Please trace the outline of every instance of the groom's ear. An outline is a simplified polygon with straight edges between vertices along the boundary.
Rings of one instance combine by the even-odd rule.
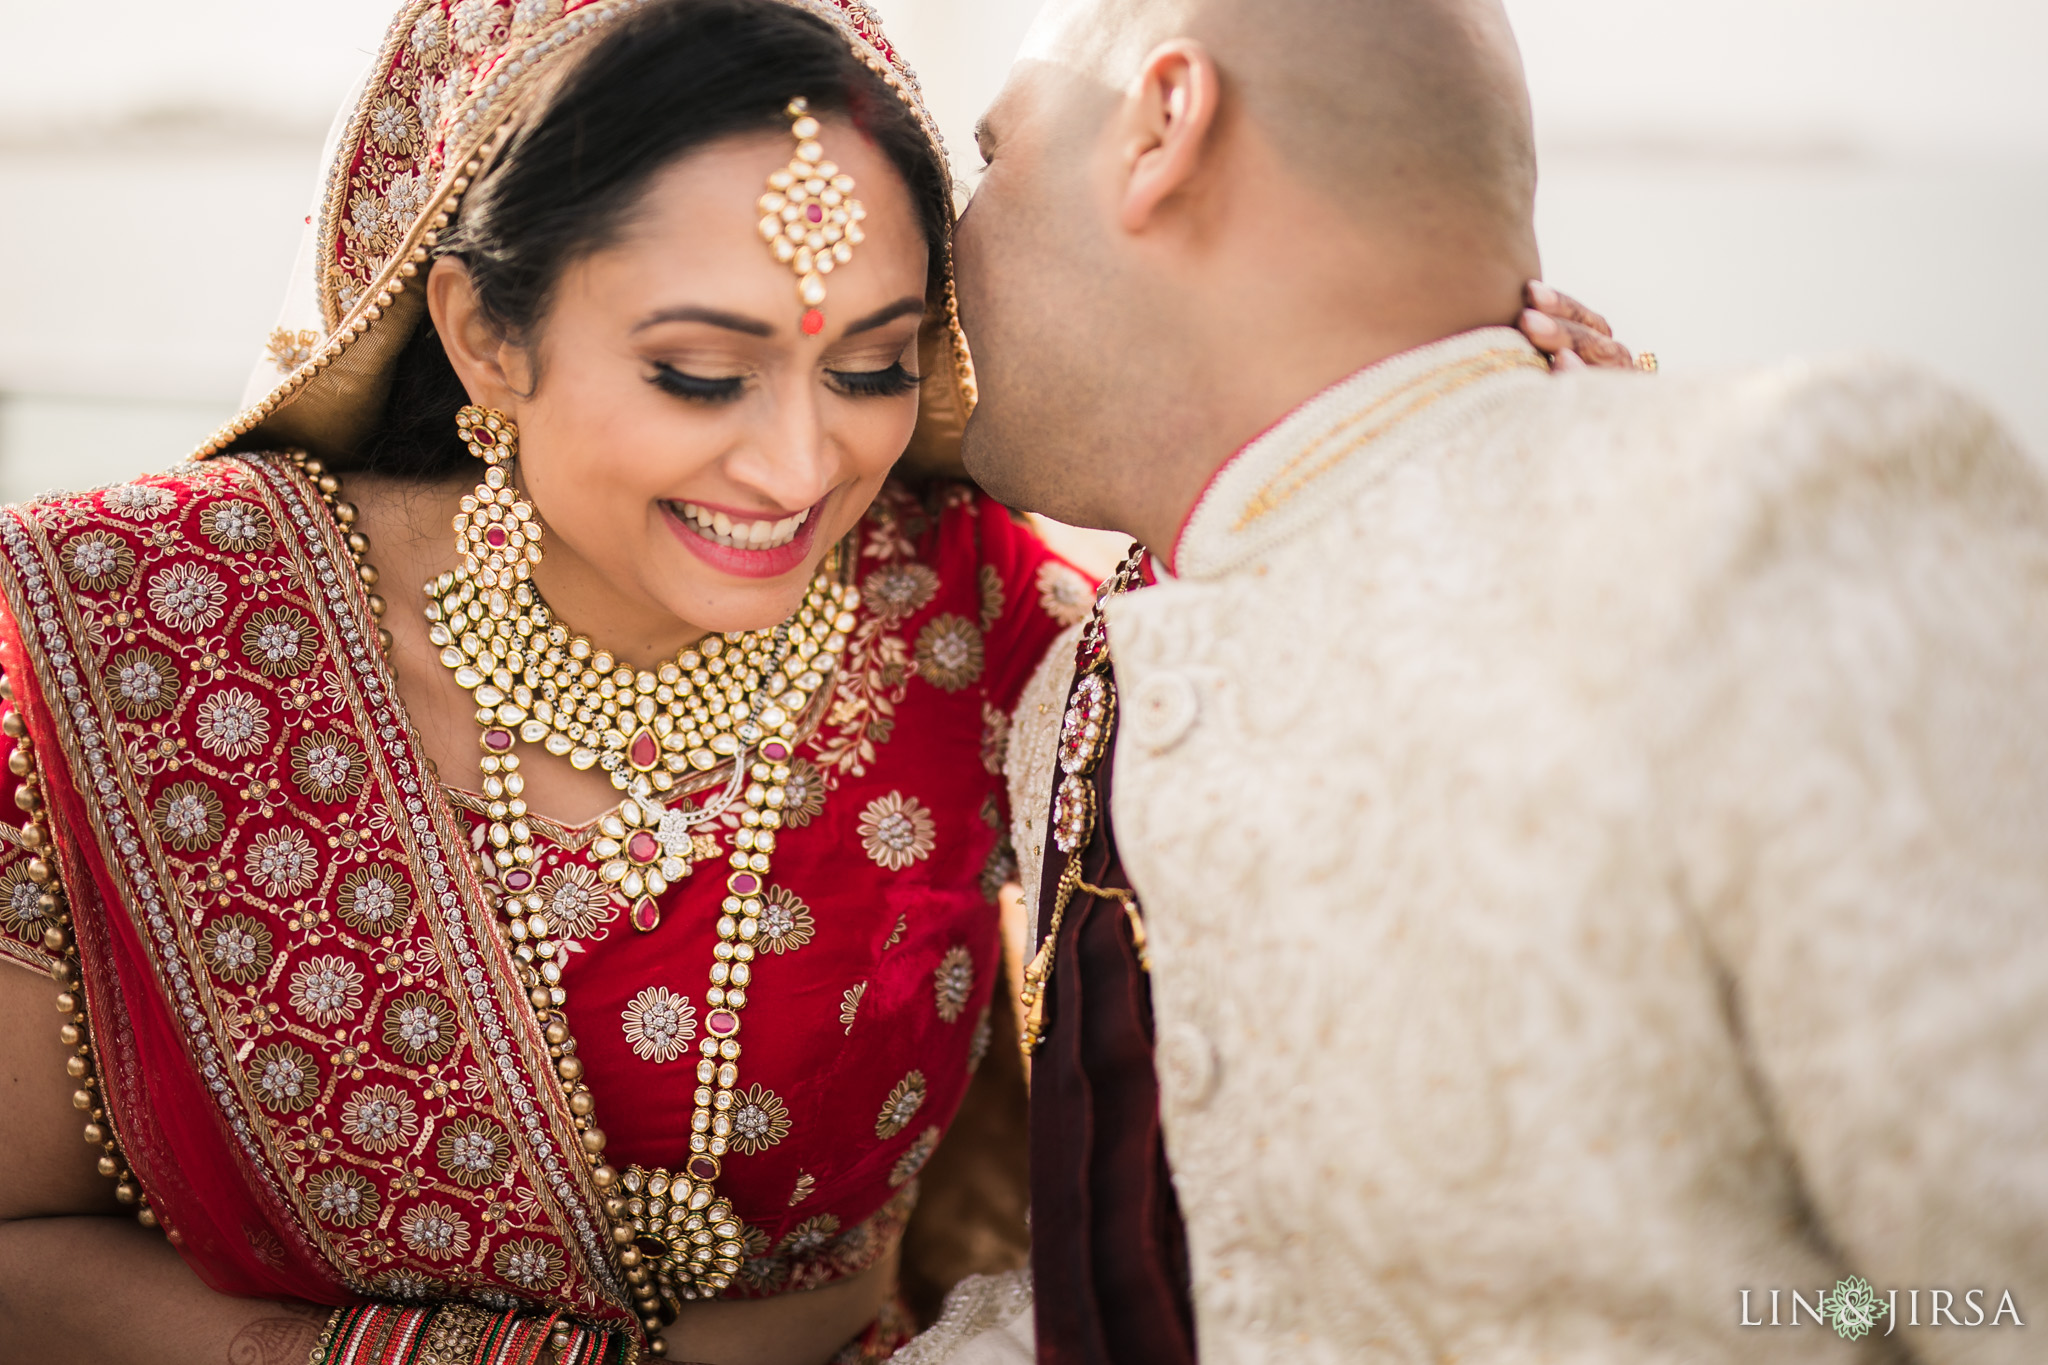
[[[1222,89],[1216,64],[1201,43],[1183,38],[1166,42],[1149,53],[1127,88],[1114,121],[1122,179],[1118,221],[1126,232],[1140,233],[1155,225],[1161,208],[1189,190],[1212,155]]]

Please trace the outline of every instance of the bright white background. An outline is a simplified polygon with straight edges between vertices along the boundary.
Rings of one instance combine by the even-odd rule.
[[[1658,350],[1668,369],[1718,367],[1856,347],[1914,355],[1989,397],[2037,453],[2048,446],[2048,10],[2042,0],[1508,0],[1528,65],[1545,159],[1539,217],[1549,278],[1608,312],[1628,341]],[[167,465],[228,414],[271,323],[316,178],[319,134],[389,17],[388,0],[100,0],[91,6],[0,0],[7,42],[0,54],[0,499]],[[883,6],[893,34],[919,68],[960,160],[974,161],[966,130],[1001,78],[1035,0],[896,0]]]

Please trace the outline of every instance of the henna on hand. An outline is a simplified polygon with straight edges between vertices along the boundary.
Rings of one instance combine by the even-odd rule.
[[[255,1320],[241,1329],[229,1343],[226,1359],[228,1365],[304,1365],[311,1354],[333,1310],[313,1305],[279,1304],[284,1313]]]
[[[1525,298],[1530,306],[1519,315],[1518,326],[1537,348],[1553,358],[1554,368],[1574,368],[1577,363],[1606,368],[1633,368],[1635,361],[1629,349],[1613,339],[1611,328],[1604,317],[1564,294],[1539,281],[1529,281],[1525,287]]]

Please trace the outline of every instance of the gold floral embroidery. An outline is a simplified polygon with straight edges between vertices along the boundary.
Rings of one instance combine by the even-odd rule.
[[[844,991],[839,1017],[846,1033],[850,1034],[868,984],[864,981]]]
[[[256,696],[242,689],[230,688],[208,696],[200,702],[195,714],[195,731],[201,744],[217,756],[231,762],[250,756],[269,745],[270,723],[267,710]]]
[[[939,588],[939,579],[935,571],[926,565],[914,562],[884,564],[869,574],[862,584],[863,601],[884,623],[892,625],[906,619],[931,601]]]
[[[650,987],[637,993],[622,1012],[624,1035],[635,1054],[645,1061],[667,1063],[679,1057],[697,1034],[695,1006],[686,998],[663,987]]]
[[[366,132],[379,149],[388,154],[401,155],[408,153],[416,146],[420,131],[419,115],[406,100],[394,93],[387,93],[371,106],[365,125]]]
[[[307,1193],[313,1202],[316,1214],[324,1221],[345,1227],[362,1226],[374,1221],[380,1206],[380,1195],[370,1181],[359,1173],[351,1170],[334,1169],[319,1172],[308,1182]]]
[[[383,1154],[408,1145],[419,1135],[419,1121],[414,1100],[402,1091],[390,1085],[371,1085],[355,1093],[342,1106],[340,1117],[342,1131],[350,1139],[368,1151]]]
[[[994,776],[1004,776],[1011,722],[1010,717],[999,708],[984,700],[982,708],[983,720],[980,747],[980,758],[985,771]]]
[[[935,823],[929,811],[914,797],[906,798],[899,792],[891,792],[869,803],[858,821],[858,828],[867,855],[886,870],[897,871],[930,857],[935,845]]]
[[[214,921],[203,933],[200,940],[202,952],[215,975],[228,982],[247,985],[267,975],[272,957],[272,941],[269,929],[248,916],[230,915]]]
[[[315,1025],[324,1028],[354,1017],[362,1007],[363,973],[355,964],[338,955],[323,955],[303,962],[292,974],[289,997],[295,1010]]]
[[[168,843],[181,851],[190,852],[209,847],[218,841],[224,829],[224,807],[218,795],[202,781],[187,781],[172,785],[162,793],[152,807],[152,816],[159,832]]]
[[[971,1038],[967,1064],[968,1075],[972,1076],[985,1058],[993,1040],[993,1028],[991,1007],[985,1006],[977,1022]]]
[[[1062,626],[1070,626],[1084,620],[1092,608],[1096,590],[1083,575],[1069,566],[1056,561],[1048,561],[1039,570],[1036,581],[1039,605],[1045,613]]]
[[[318,654],[318,639],[313,623],[300,611],[290,608],[272,608],[255,613],[245,626],[242,635],[242,648],[252,664],[266,675],[277,678],[293,676],[311,665]]]
[[[460,1257],[468,1251],[471,1238],[470,1229],[458,1210],[444,1203],[430,1202],[411,1208],[399,1220],[399,1234],[406,1246],[418,1254],[433,1260],[445,1260]]]
[[[823,1249],[840,1227],[840,1220],[833,1214],[819,1214],[805,1220],[786,1234],[777,1249],[783,1255],[797,1257],[815,1254]]]
[[[512,1242],[501,1248],[494,1259],[494,1268],[500,1277],[529,1291],[538,1292],[553,1288],[563,1276],[563,1259],[558,1249],[547,1242],[529,1238]]]
[[[133,721],[147,721],[161,714],[173,704],[179,694],[179,677],[175,665],[167,656],[145,648],[137,648],[114,656],[109,662],[104,677],[116,708]]]
[[[445,1288],[437,1279],[411,1270],[396,1269],[383,1272],[373,1279],[372,1284],[380,1297],[405,1302],[426,1302],[445,1296]]]
[[[811,910],[798,896],[780,885],[771,885],[760,917],[757,944],[778,955],[793,951],[809,942],[814,935],[815,923]]]
[[[171,491],[158,485],[137,482],[118,486],[104,493],[104,504],[108,509],[137,521],[149,521],[166,515],[176,506],[176,499]]]
[[[327,803],[335,803],[355,797],[361,790],[368,771],[367,757],[362,747],[346,735],[337,731],[327,730],[305,735],[291,750],[291,764],[294,781],[310,798]]]
[[[380,863],[357,869],[347,876],[339,890],[337,909],[345,923],[364,935],[373,936],[392,933],[405,922],[411,908],[412,890],[405,876],[395,867]]]
[[[244,870],[262,893],[274,899],[286,899],[311,887],[317,874],[318,860],[312,844],[305,834],[297,828],[286,827],[265,832],[252,840],[244,860]]]
[[[210,569],[195,563],[181,562],[164,569],[149,580],[148,595],[152,610],[160,621],[174,634],[196,634],[211,629],[223,617],[227,594],[226,583]]]
[[[928,1126],[902,1154],[892,1168],[887,1182],[893,1188],[900,1187],[916,1176],[928,1161],[937,1147],[942,1131],[936,1126]]]
[[[1019,881],[1019,869],[1016,855],[1009,834],[1005,832],[998,835],[985,861],[979,877],[979,889],[986,903],[997,904],[1004,885]]]
[[[791,775],[784,789],[784,804],[781,809],[782,824],[787,828],[801,828],[807,826],[821,813],[826,797],[824,776],[817,766],[802,758],[793,758],[790,763]]]
[[[466,1116],[455,1120],[444,1128],[436,1146],[436,1158],[443,1171],[459,1184],[472,1188],[486,1187],[503,1177],[510,1165],[509,1137],[499,1125],[481,1116]]]
[[[974,965],[971,953],[964,945],[956,945],[945,954],[934,974],[934,992],[937,1012],[942,1021],[952,1023],[960,1018],[974,990]]]
[[[245,1070],[263,1106],[278,1112],[294,1112],[310,1107],[318,1099],[320,1083],[318,1066],[312,1056],[301,1048],[288,1043],[276,1043],[258,1049],[252,1056]]]
[[[906,915],[900,915],[890,935],[883,945],[884,952],[891,949],[901,942],[907,931],[908,924]]]
[[[75,536],[66,543],[60,555],[60,564],[67,577],[79,591],[98,593],[125,586],[132,578],[137,564],[135,552],[125,539],[109,532],[94,531]]]
[[[953,692],[967,687],[981,676],[985,660],[983,638],[973,622],[951,613],[940,615],[927,624],[920,633],[914,650],[918,674],[944,691]]]
[[[778,1097],[764,1087],[757,1084],[734,1096],[735,1104],[730,1113],[731,1145],[742,1153],[756,1154],[776,1145],[788,1135],[791,1127],[787,1108]]]
[[[809,1197],[816,1187],[816,1177],[807,1173],[800,1175],[787,1201],[788,1207],[794,1207]]]
[[[539,892],[551,923],[558,927],[561,937],[569,939],[585,938],[617,917],[617,904],[602,885],[596,871],[580,863],[566,863],[541,881]]]
[[[46,898],[43,888],[30,878],[26,858],[15,862],[0,874],[0,922],[4,922],[11,934],[24,941],[34,942],[44,931],[43,922],[55,912],[54,896]]]
[[[231,499],[208,503],[199,514],[200,531],[221,550],[249,554],[268,548],[276,536],[267,514],[261,508],[249,503]]]
[[[912,1070],[894,1086],[879,1112],[875,1127],[876,1136],[885,1139],[894,1137],[906,1128],[925,1102],[927,1091],[927,1080],[921,1070]]]
[[[439,1060],[456,1045],[456,1024],[450,1007],[437,994],[414,990],[391,1004],[385,1015],[384,1040],[414,1064],[424,1064]]]
[[[977,574],[980,597],[980,627],[985,632],[992,629],[1002,617],[1006,603],[1006,591],[1000,573],[993,564],[982,564]]]
[[[266,351],[278,373],[288,375],[311,360],[321,340],[320,332],[308,329],[296,331],[281,327],[273,330],[267,341]]]

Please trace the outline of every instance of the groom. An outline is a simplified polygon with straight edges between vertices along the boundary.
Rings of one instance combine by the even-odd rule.
[[[1498,0],[1057,0],[982,130],[989,169],[959,234],[961,304],[984,384],[966,447],[972,472],[1006,502],[1138,537],[1169,573],[1106,605],[1107,653],[1083,652],[1084,683],[1042,677],[1012,750],[1023,853],[1042,851],[1035,952],[1045,981],[1034,1080],[1034,1262],[1041,1361],[1243,1361],[2021,1359],[2048,1298],[2048,951],[2048,489],[1981,409],[1914,371],[1870,360],[1694,382],[1586,372],[1554,379],[1511,325],[1537,264],[1529,104]],[[1071,708],[1068,778],[1048,837],[1052,729]],[[1897,1311],[1859,1324],[1859,1280]]]

